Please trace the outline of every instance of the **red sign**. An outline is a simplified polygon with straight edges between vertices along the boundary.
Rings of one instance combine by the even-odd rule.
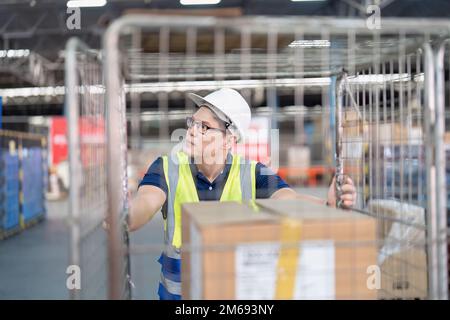
[[[103,162],[105,139],[105,126],[104,119],[100,117],[86,116],[82,116],[79,120],[79,130],[81,159],[84,166],[90,163]],[[68,159],[67,123],[65,117],[53,117],[51,122],[50,131],[50,136],[52,155],[52,165],[56,165]]]
[[[104,119],[102,117],[90,116],[82,116],[79,120],[80,148],[82,166],[105,165],[106,149],[105,141],[106,143],[106,131]]]
[[[269,119],[265,117],[253,117],[248,130],[247,135],[246,141],[235,146],[233,152],[252,160],[255,160],[264,164],[268,165],[270,164],[269,131]]]
[[[67,128],[66,119],[63,117],[52,117],[50,129],[50,136],[52,155],[52,164],[56,165],[61,162],[67,160],[68,155],[67,132]]]

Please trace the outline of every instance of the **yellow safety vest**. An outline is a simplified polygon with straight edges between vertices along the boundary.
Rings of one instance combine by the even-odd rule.
[[[164,174],[168,189],[167,200],[167,214],[164,220],[164,232],[165,248],[159,260],[162,266],[160,286],[158,292],[161,299],[181,299],[181,262],[180,249],[182,244],[181,209],[182,204],[187,203],[199,202],[197,189],[193,179],[188,155],[183,152],[178,152],[174,161],[167,156],[162,156]],[[231,167],[221,196],[219,201],[247,201],[254,200],[256,196],[256,179],[255,175],[256,167],[256,161],[247,161],[238,155],[233,155]]]
[[[192,175],[188,155],[183,152],[178,152],[177,155],[178,164],[171,162],[167,156],[162,156],[164,173],[169,192],[167,202],[168,202],[167,217],[165,220],[165,232],[170,232],[169,237],[172,245],[176,248],[180,248],[182,243],[181,234],[181,204],[188,203],[199,202],[197,190]],[[229,174],[221,196],[219,201],[238,201],[255,199],[256,191],[256,181],[255,177],[256,161],[245,162],[240,155],[232,155],[232,162]],[[171,224],[171,219],[173,222],[173,227]]]

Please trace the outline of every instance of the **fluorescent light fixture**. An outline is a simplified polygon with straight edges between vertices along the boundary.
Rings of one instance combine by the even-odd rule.
[[[28,57],[30,53],[30,50],[26,49],[21,49],[15,50],[12,49],[8,50],[0,50],[0,58],[17,58]]]
[[[18,97],[44,96],[56,96],[65,94],[65,86],[59,86],[57,87],[36,87],[16,88],[4,89],[0,89],[0,96],[11,98]]]
[[[288,46],[292,48],[300,47],[307,48],[313,48],[330,47],[330,41],[328,40],[296,40],[291,43]]]
[[[67,2],[67,7],[73,8],[74,7],[101,7],[106,5],[107,1],[105,0],[71,0]]]
[[[185,5],[212,5],[217,4],[221,2],[221,0],[180,0],[180,4]]]
[[[417,82],[424,82],[424,73],[421,73],[414,75],[414,81]]]
[[[411,81],[411,75],[407,73],[403,73],[401,74],[382,74],[364,75],[360,75],[348,78],[348,83],[353,84],[378,84],[380,85],[384,83],[393,82],[406,82]],[[423,78],[421,79],[419,74],[412,79],[416,82],[423,82]]]

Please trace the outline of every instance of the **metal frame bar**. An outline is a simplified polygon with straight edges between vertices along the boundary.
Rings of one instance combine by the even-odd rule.
[[[124,154],[122,149],[116,146],[122,142],[126,147],[126,142],[121,134],[120,126],[125,118],[125,108],[120,108],[123,101],[122,83],[120,83],[119,51],[118,49],[120,32],[124,26],[140,26],[139,24],[135,25],[130,21],[130,17],[126,17],[115,21],[107,30],[104,36],[103,42],[104,52],[104,72],[106,88],[106,93],[105,102],[108,107],[106,110],[107,128],[107,172],[108,214],[110,227],[108,231],[108,246],[109,268],[108,276],[109,280],[109,298],[114,300],[122,298],[122,288],[119,280],[122,278],[121,270],[125,268],[124,261],[120,258],[125,254],[121,238],[121,225],[120,217],[123,211],[123,186],[122,176],[117,172],[122,172],[123,168]],[[148,17],[142,20],[149,21]],[[112,145],[114,141],[114,148]]]
[[[333,30],[333,34],[340,33],[347,34],[349,29],[353,30],[359,34],[372,35],[374,31],[367,28],[365,19],[348,18],[340,19],[325,17],[258,17],[232,18],[196,17],[179,17],[176,19],[169,19],[163,16],[156,16],[149,19],[147,15],[131,14],[122,17],[114,21],[109,27],[105,35],[104,40],[112,36],[113,32],[122,32],[125,27],[142,27],[146,28],[170,26],[175,28],[194,27],[226,27],[239,33],[244,26],[251,33],[267,33],[267,25],[276,26],[279,33],[290,32],[300,25],[304,33],[327,29]],[[383,18],[383,33],[397,33],[399,29],[413,33],[419,30],[422,32],[436,32],[443,31],[448,32],[450,29],[450,21],[447,19],[420,19],[404,18],[400,19],[396,18]]]
[[[70,290],[71,299],[96,298],[105,298],[106,277],[91,272],[109,268],[106,262],[106,250],[97,253],[96,250],[103,250],[102,245],[106,247],[106,236],[100,226],[106,212],[105,201],[110,196],[105,193],[106,184],[104,178],[102,151],[89,144],[85,144],[80,136],[84,134],[80,129],[81,124],[94,115],[95,120],[102,120],[105,107],[103,103],[103,92],[98,90],[102,80],[102,75],[98,52],[91,50],[87,45],[77,38],[71,38],[66,45],[65,81],[66,83],[65,111],[68,127],[69,163],[69,170],[71,182],[69,194],[70,251],[69,264],[79,266],[82,272],[82,290]],[[83,165],[85,159],[96,161],[94,168]],[[99,278],[98,286],[89,286],[93,277]],[[98,265],[98,261],[88,263],[98,255],[102,265]],[[87,128],[83,130],[85,134],[93,134],[92,129]],[[90,189],[94,187],[98,193],[93,195]],[[84,158],[82,152],[86,149],[85,156],[94,158]],[[89,58],[89,62],[85,65],[86,59],[82,58]],[[91,237],[95,237],[95,242],[91,241]],[[95,172],[95,177],[91,172]],[[102,270],[101,274],[106,274]]]
[[[437,236],[436,240],[437,244],[438,264],[438,290],[437,295],[439,299],[448,299],[448,280],[447,235],[447,211],[446,170],[446,158],[444,141],[445,127],[445,69],[444,60],[446,47],[450,41],[450,39],[444,40],[435,47],[435,66],[436,106],[436,120],[434,128],[435,149],[436,183],[436,204],[437,208],[436,227]]]
[[[70,256],[69,260],[71,265],[80,265],[80,253],[78,249],[80,244],[80,227],[79,223],[80,215],[79,200],[82,171],[80,165],[80,150],[79,129],[78,125],[79,121],[79,98],[77,92],[77,88],[79,87],[79,83],[76,71],[76,53],[79,48],[86,49],[85,45],[76,38],[72,38],[66,43],[65,78],[66,88],[65,105],[67,118],[68,132],[69,162],[69,174],[71,178],[71,186],[69,192],[69,210],[70,232]],[[80,292],[77,290],[70,290],[70,297],[73,299],[80,299]]]
[[[335,111],[335,147],[336,183],[335,181],[336,189],[336,195],[338,196],[343,183],[342,179],[344,172],[344,167],[342,155],[342,148],[343,126],[343,118],[342,120],[343,112],[344,86],[344,80],[341,75],[335,82],[336,84],[335,94],[336,94],[335,102],[336,106]],[[340,203],[338,202],[335,204],[339,207]]]
[[[427,210],[426,214],[427,226],[428,279],[429,293],[429,299],[438,299],[438,258],[437,247],[435,241],[437,237],[436,222],[437,218],[436,205],[436,169],[433,156],[434,154],[434,139],[432,129],[435,123],[435,83],[433,51],[430,45],[427,42],[424,46],[425,94],[426,107],[424,111],[425,123],[425,146],[427,186]]]

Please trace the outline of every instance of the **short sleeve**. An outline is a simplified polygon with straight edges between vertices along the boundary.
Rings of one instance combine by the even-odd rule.
[[[138,187],[138,188],[144,185],[150,185],[158,187],[163,190],[166,194],[167,196],[168,192],[168,189],[166,181],[164,174],[162,157],[158,157],[150,166],[141,181]]]
[[[263,164],[258,162],[256,166],[256,174],[255,172],[256,180],[256,198],[270,198],[273,193],[278,190],[284,188],[288,188],[289,186],[284,180],[270,169]]]

